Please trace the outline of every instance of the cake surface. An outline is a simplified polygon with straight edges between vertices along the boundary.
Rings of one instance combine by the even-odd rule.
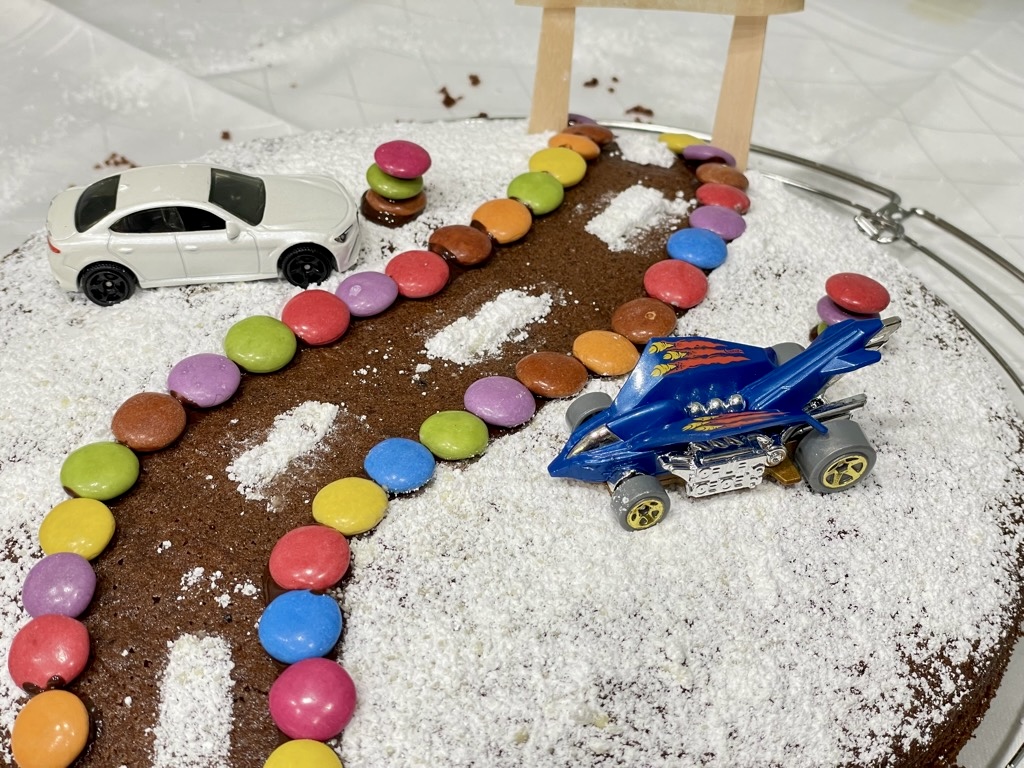
[[[827,275],[845,270],[873,275],[887,286],[903,324],[880,363],[837,384],[832,396],[866,392],[870,401],[857,418],[879,451],[875,473],[853,491],[826,496],[773,484],[696,501],[674,490],[671,516],[648,532],[625,534],[607,512],[607,489],[548,477],[546,466],[565,440],[564,401],[551,402],[523,429],[499,436],[476,462],[440,465],[430,487],[393,501],[378,528],[352,540],[352,572],[337,590],[346,628],[336,655],[355,680],[360,702],[337,747],[347,768],[386,765],[951,765],[1000,678],[1020,619],[1020,428],[981,349],[937,300],[879,247],[814,204],[753,173],[747,233],[732,244],[704,302],[681,317],[676,331],[763,345],[805,340]],[[91,668],[70,687],[93,708],[95,733],[80,765],[260,766],[280,738],[266,711],[266,691],[280,671],[256,640],[264,565],[275,540],[298,525],[310,524],[310,499],[328,481],[359,473],[367,449],[386,436],[408,437],[434,411],[460,407],[466,385],[486,374],[510,374],[520,356],[536,350],[567,352],[579,331],[606,327],[616,306],[640,295],[643,268],[663,257],[664,239],[681,221],[679,200],[692,198],[693,180],[682,167],[664,168],[654,134],[620,136],[624,154],[652,166],[600,158],[558,211],[537,221],[523,242],[501,248],[484,267],[460,272],[442,294],[360,321],[333,347],[306,350],[282,373],[246,377],[236,399],[212,412],[192,412],[186,436],[168,451],[145,456],[139,486],[111,505],[119,530],[96,566],[98,594],[84,619],[94,643]],[[296,289],[278,281],[142,291],[120,306],[100,308],[60,292],[47,270],[44,239],[38,235],[0,262],[0,344],[3,348],[0,489],[5,540],[0,638],[4,652],[27,617],[20,607],[20,585],[40,553],[35,533],[46,511],[65,498],[57,475],[65,455],[86,442],[110,439],[110,415],[133,393],[165,390],[167,371],[186,355],[220,350],[225,332],[238,318],[277,314]],[[433,155],[424,216],[393,231],[364,222],[361,269],[381,269],[392,254],[422,246],[437,226],[468,222],[479,203],[499,196],[544,141],[515,122],[471,122],[314,134],[228,147],[209,159],[245,172],[326,172],[359,195],[375,146],[388,138],[412,138]],[[625,216],[655,225],[617,240],[589,224],[637,184],[664,192],[664,203]],[[5,743],[22,694],[5,675],[0,683]],[[593,381],[589,386],[615,393],[617,380]],[[303,449],[294,435],[324,434]]]

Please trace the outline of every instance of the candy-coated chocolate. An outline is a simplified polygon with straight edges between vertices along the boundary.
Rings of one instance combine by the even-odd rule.
[[[423,175],[429,170],[432,160],[426,149],[414,142],[400,139],[385,142],[378,146],[374,152],[374,161],[382,171],[391,176],[403,179],[414,179]]]
[[[874,279],[862,274],[847,272],[833,274],[826,280],[825,287],[827,296],[839,307],[853,313],[864,314],[880,313],[889,306],[890,296],[886,288]]]
[[[88,740],[90,727],[88,711],[80,699],[72,693],[61,690],[51,690],[36,695],[25,704],[15,721],[11,734],[11,753],[19,768],[66,768],[72,764],[84,748]]]
[[[450,410],[436,413],[426,419],[422,424],[419,431],[419,440],[438,458],[449,460],[467,459],[479,455],[486,450],[489,440],[487,425],[477,416],[465,411]]]
[[[324,525],[308,525],[296,528],[283,535],[274,546],[270,555],[268,568],[273,581],[285,590],[306,589],[316,591],[326,590],[333,586],[343,577],[349,566],[350,552],[348,541],[338,530]]]
[[[625,374],[632,370],[639,358],[639,353],[635,345],[622,335],[611,331],[591,330],[578,335],[572,345],[572,353],[589,370],[598,375],[605,376],[616,376]]]
[[[115,520],[109,508],[99,500],[79,497],[67,500],[60,503],[50,510],[40,525],[39,534],[40,546],[47,555],[62,552],[71,552],[79,555],[88,560],[92,560],[103,551],[113,536],[115,529]]]
[[[364,468],[369,477],[389,493],[400,494],[414,491],[429,482],[433,477],[436,463],[433,454],[421,443],[405,438],[389,438],[378,443],[370,449],[364,460]]]
[[[335,661],[321,658],[308,658],[294,664],[283,671],[271,686],[268,699],[271,716],[278,728],[290,738],[326,741],[340,734],[352,717],[356,704],[356,691],[354,683],[345,669]]]
[[[414,197],[422,192],[424,184],[422,176],[408,179],[399,178],[384,172],[378,164],[374,163],[367,169],[366,180],[372,190],[383,197],[395,200],[406,200]]]
[[[473,226],[458,224],[442,227],[432,232],[428,240],[428,249],[447,259],[453,260],[462,267],[475,266],[484,262],[491,257],[494,247],[493,242],[487,234]]]
[[[691,228],[708,230],[716,234],[726,241],[733,241],[745,232],[746,224],[742,216],[733,209],[714,205],[705,205],[697,208],[689,214],[689,223]]]
[[[680,154],[689,146],[704,144],[704,140],[689,134],[683,133],[663,133],[659,135],[659,141],[666,145],[673,153]]]
[[[529,170],[536,172],[547,172],[551,174],[565,187],[570,187],[579,183],[585,177],[587,166],[586,161],[579,153],[564,147],[550,147],[535,152],[528,161]]]
[[[561,133],[564,133],[584,136],[595,142],[598,146],[603,147],[612,142],[615,137],[611,130],[595,123],[580,123],[567,126]]]
[[[343,768],[341,761],[333,750],[324,743],[309,739],[295,739],[284,743],[273,750],[262,768]]]
[[[527,234],[532,224],[532,215],[530,209],[521,202],[508,198],[500,198],[488,201],[479,206],[472,215],[473,224],[489,235],[491,239],[500,244],[507,244],[520,239]]]
[[[135,451],[146,452],[161,450],[176,441],[185,430],[187,420],[185,411],[180,402],[173,396],[165,393],[143,392],[132,396],[119,407],[113,417],[111,427],[113,434],[118,441]]]
[[[826,295],[820,298],[816,306],[817,312],[820,319],[828,325],[832,325],[838,322],[849,319],[857,319],[876,318],[880,317],[879,313],[867,314],[861,314],[849,312],[840,307]]]
[[[172,368],[168,376],[167,388],[173,396],[186,403],[201,408],[211,408],[226,402],[234,395],[240,385],[241,373],[237,365],[224,355],[212,353],[201,353],[183,359]]]
[[[735,168],[720,162],[706,162],[696,168],[695,175],[702,184],[711,183],[717,183],[732,186],[743,191],[748,188],[749,182],[746,176]]]
[[[450,275],[449,267],[443,258],[430,250],[409,250],[392,257],[385,267],[385,274],[395,281],[399,294],[407,298],[419,299],[435,295],[446,286]]]
[[[333,293],[318,289],[309,289],[295,295],[285,305],[282,311],[281,319],[299,339],[313,346],[329,344],[341,338],[348,328],[350,320],[350,312],[346,303]]]
[[[741,214],[748,213],[750,206],[750,200],[746,193],[736,187],[718,183],[707,183],[699,186],[695,194],[698,203],[702,205],[716,205],[730,208]]]
[[[735,167],[736,161],[733,155],[727,151],[723,149],[710,144],[702,143],[693,143],[683,148],[682,155],[685,160],[693,162],[714,162],[723,163],[728,166]]]
[[[88,606],[95,592],[96,574],[87,559],[74,552],[56,552],[43,558],[32,567],[25,579],[22,590],[22,602],[26,611],[34,617],[50,614],[59,614],[74,618],[80,615]]]
[[[117,497],[129,490],[138,479],[140,468],[137,456],[127,447],[118,443],[102,441],[82,446],[67,456],[61,468],[60,477],[62,486],[73,496],[104,501]]]
[[[373,481],[356,477],[349,477],[334,481],[323,487],[315,496],[312,503],[312,515],[317,522],[332,527],[348,537],[370,530],[378,524],[385,514],[388,504],[388,496],[382,487]]]
[[[427,203],[427,197],[425,191],[404,200],[393,200],[382,196],[373,190],[369,189],[364,192],[360,200],[360,211],[366,219],[380,225],[392,228],[403,226],[416,218],[425,210]]]
[[[581,391],[589,377],[587,370],[578,360],[570,355],[547,351],[531,353],[518,361],[515,371],[517,378],[534,394],[550,399],[571,397]]]
[[[352,316],[365,317],[376,315],[390,307],[398,297],[398,286],[392,278],[381,272],[367,271],[353,274],[343,280],[334,292],[347,305]]]
[[[531,172],[521,173],[513,179],[508,186],[507,191],[508,197],[519,201],[526,205],[535,216],[540,216],[552,212],[560,206],[564,198],[564,187],[554,176],[546,172]]]
[[[645,345],[651,338],[670,335],[675,331],[677,319],[674,309],[663,302],[652,298],[642,297],[625,303],[617,308],[611,318],[612,329],[635,344]]]
[[[725,240],[717,233],[709,229],[691,227],[676,231],[670,235],[666,243],[666,249],[670,258],[685,261],[701,269],[715,269],[725,261],[728,251]]]
[[[489,424],[500,427],[514,427],[525,423],[531,419],[536,411],[536,401],[529,389],[516,379],[503,376],[491,376],[474,381],[467,389],[464,395],[464,405],[466,410]]]
[[[254,373],[269,373],[279,370],[291,362],[297,349],[296,337],[290,328],[278,319],[263,315],[257,315],[236,322],[227,332],[224,342],[226,356],[244,370]]]
[[[335,599],[325,594],[316,594],[307,590],[286,591],[274,599],[264,610],[259,622],[258,633],[260,642],[266,652],[274,659],[285,664],[293,664],[304,659],[325,656],[339,640],[343,625],[342,614]]]
[[[679,309],[688,309],[700,303],[708,292],[708,280],[700,269],[684,261],[669,259],[654,264],[645,271],[643,282],[644,288],[648,295]]]
[[[590,117],[577,113],[569,113],[567,117],[568,123],[571,125],[596,125],[597,121]]]
[[[8,656],[8,670],[11,677],[18,686],[30,692],[63,687],[75,680],[84,669],[89,659],[90,643],[88,632],[84,624],[76,619],[61,614],[46,614],[32,619],[17,632],[11,644]]]
[[[567,131],[553,135],[548,141],[548,147],[562,147],[572,150],[588,161],[594,160],[600,156],[601,151],[600,147],[596,142],[584,135],[573,133]]]

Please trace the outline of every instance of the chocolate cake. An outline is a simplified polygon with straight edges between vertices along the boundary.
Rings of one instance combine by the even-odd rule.
[[[885,283],[903,323],[881,362],[836,384],[839,395],[866,392],[870,401],[857,417],[879,452],[872,477],[848,492],[824,496],[775,483],[698,500],[674,490],[672,514],[647,532],[626,533],[609,514],[607,488],[549,477],[546,467],[567,437],[565,400],[548,400],[522,429],[492,429],[488,451],[472,461],[440,462],[430,485],[392,499],[380,525],[351,539],[352,568],[334,591],[345,619],[343,638],[329,655],[350,673],[359,695],[354,717],[333,746],[347,768],[435,764],[466,766],[951,766],[989,704],[1009,657],[1021,619],[1020,424],[987,357],[945,306],[877,245],[823,207],[752,171],[747,232],[729,245],[727,262],[710,274],[708,298],[679,316],[676,331],[765,346],[806,339],[827,276],[849,270]],[[614,310],[641,295],[644,269],[664,257],[667,234],[682,226],[697,185],[693,170],[658,144],[655,134],[621,132],[556,211],[538,218],[522,241],[498,246],[485,264],[453,268],[449,286],[431,299],[403,299],[381,316],[356,319],[339,342],[301,349],[286,369],[267,375],[244,374],[238,395],[215,409],[189,408],[186,432],[171,448],[141,455],[142,474],[134,489],[109,503],[118,527],[111,543],[94,561],[97,594],[82,619],[90,635],[91,660],[69,687],[88,707],[93,730],[76,766],[260,766],[285,738],[268,715],[267,692],[282,670],[257,641],[268,555],[282,534],[311,522],[311,500],[327,483],[363,473],[363,457],[385,437],[415,437],[426,417],[460,407],[466,387],[486,375],[514,376],[517,361],[535,350],[568,353],[580,332],[608,328]],[[36,533],[47,511],[66,498],[58,476],[65,456],[84,443],[111,439],[111,416],[138,392],[165,392],[170,367],[191,354],[221,351],[225,332],[240,318],[273,315],[299,290],[278,280],[147,290],[106,309],[60,290],[48,271],[45,238],[37,233],[1,260],[0,489],[5,555],[0,578],[0,649],[29,620],[21,605],[21,584],[41,553]],[[544,141],[516,121],[472,121],[319,133],[227,146],[206,159],[244,172],[328,173],[359,197],[375,146],[394,137],[416,141],[433,156],[423,214],[395,229],[363,221],[360,270],[380,270],[395,253],[425,248],[432,231],[469,222],[480,203],[499,197]],[[27,697],[5,674],[0,685],[3,754],[9,763],[11,725]],[[637,186],[659,192],[642,207],[626,205]],[[594,377],[587,386],[614,394],[621,379]]]

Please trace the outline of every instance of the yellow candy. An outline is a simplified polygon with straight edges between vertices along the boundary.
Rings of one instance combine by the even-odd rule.
[[[673,133],[663,133],[659,135],[659,140],[667,146],[673,153],[680,154],[686,147],[698,144],[705,144],[704,140],[698,138],[689,134]]]
[[[75,552],[90,561],[101,553],[113,537],[115,526],[114,518],[108,507],[101,501],[85,498],[73,498],[60,503],[47,514],[40,527],[39,534],[40,545],[47,555],[62,552]]]
[[[564,147],[551,147],[537,151],[529,158],[529,170],[533,172],[540,172],[545,171],[551,174],[565,187],[570,187],[580,182],[586,173],[587,165],[585,159],[575,151]]]
[[[335,753],[323,743],[307,739],[300,739],[287,742],[276,748],[265,763],[263,768],[343,768],[342,763]]]
[[[312,513],[315,520],[320,523],[334,528],[346,536],[351,536],[371,529],[378,524],[385,514],[388,504],[388,497],[383,488],[370,480],[354,477],[350,477],[335,481],[322,488],[315,496],[312,503]]]
[[[39,694],[29,700],[17,717],[11,733],[11,748],[14,759],[20,768],[68,768],[85,747],[89,733],[89,716],[84,704],[72,693],[61,690],[50,690]]]

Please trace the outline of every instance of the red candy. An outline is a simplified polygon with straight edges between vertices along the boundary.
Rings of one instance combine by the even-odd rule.
[[[698,187],[696,191],[696,200],[703,205],[715,205],[730,208],[740,214],[745,214],[750,209],[750,201],[746,193],[735,187],[719,183],[707,183]]]
[[[282,311],[281,319],[298,338],[313,346],[328,344],[338,340],[347,330],[350,320],[350,313],[348,305],[333,293],[317,289],[310,289],[296,295],[287,302]]]
[[[845,272],[835,274],[828,278],[825,285],[826,294],[837,305],[846,311],[858,314],[870,314],[879,313],[887,307],[890,301],[890,296],[886,288],[872,278],[856,273]]]
[[[429,153],[419,145],[413,142],[405,140],[393,140],[379,145],[374,153],[374,160],[381,170],[394,177],[402,179],[414,179],[424,174],[431,167],[431,159]]]
[[[282,536],[275,545],[269,558],[269,572],[275,583],[286,590],[325,590],[335,585],[347,570],[350,559],[350,550],[346,538],[335,529],[318,525],[310,525],[296,528]]]
[[[385,267],[385,274],[393,279],[398,286],[399,293],[406,298],[424,298],[434,295],[444,288],[449,278],[449,267],[443,258],[431,251],[413,250],[401,253],[392,258]]]
[[[89,659],[90,641],[86,626],[75,619],[59,614],[46,614],[33,619],[16,634],[12,642],[8,658],[9,673],[16,684],[29,692],[62,687],[73,681],[84,669]]]
[[[645,271],[643,282],[644,288],[648,295],[674,307],[681,309],[689,309],[700,303],[708,292],[708,282],[704,273],[698,268],[684,261],[673,259],[668,259],[654,264]]]

